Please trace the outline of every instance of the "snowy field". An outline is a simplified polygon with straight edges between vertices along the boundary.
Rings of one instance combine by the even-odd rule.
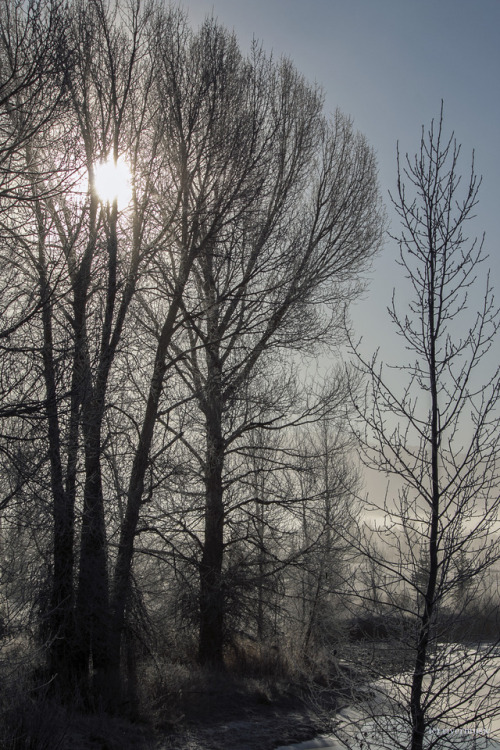
[[[434,711],[446,710],[447,725],[437,722],[427,733],[424,748],[439,750],[500,750],[500,657],[490,658],[484,663],[476,651],[459,651],[454,648],[452,653],[454,657],[461,653],[461,667],[464,677],[459,674],[451,680],[449,671],[446,677],[446,689],[442,690],[438,679],[433,682],[433,691],[440,696],[434,705]],[[293,745],[281,746],[275,750],[312,750],[316,748],[327,750],[394,750],[409,748],[410,744],[408,722],[403,719],[403,713],[398,714],[397,708],[388,712],[388,706],[401,705],[402,690],[408,690],[408,675],[400,675],[391,682],[383,681],[377,684],[377,699],[370,703],[361,704],[343,709],[335,718],[337,723],[334,734]],[[467,701],[461,699],[464,688],[475,693],[474,698]],[[482,713],[485,717],[481,722],[474,719]],[[472,723],[462,726],[467,719]]]

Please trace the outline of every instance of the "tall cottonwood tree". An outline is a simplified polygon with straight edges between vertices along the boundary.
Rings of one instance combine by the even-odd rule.
[[[37,452],[40,418],[51,411],[54,393],[43,395],[43,374],[33,356],[39,344],[33,332],[38,330],[38,320],[49,303],[47,286],[42,283],[37,293],[37,255],[32,241],[38,202],[42,193],[47,197],[61,187],[60,179],[46,163],[34,144],[43,142],[46,148],[57,148],[60,142],[54,125],[59,118],[64,116],[66,97],[65,73],[67,62],[64,49],[61,4],[56,0],[31,0],[24,2],[5,0],[0,6],[0,234],[2,245],[1,262],[1,310],[2,326],[0,332],[2,383],[0,414],[2,418],[2,454],[6,461],[4,465],[10,490],[2,500],[3,507],[25,490],[34,479],[44,474],[45,456]],[[54,463],[52,467],[54,481],[56,468]]]
[[[500,323],[489,276],[481,274],[484,261],[483,240],[469,240],[468,226],[477,205],[480,182],[473,168],[465,179],[459,172],[460,145],[445,135],[442,116],[423,133],[416,157],[398,158],[398,184],[393,203],[401,221],[399,264],[409,285],[408,302],[401,308],[396,291],[388,311],[391,321],[413,359],[395,366],[397,377],[388,378],[376,358],[366,361],[358,350],[359,367],[369,378],[364,400],[358,393],[353,401],[365,427],[358,433],[366,465],[395,479],[383,503],[372,497],[369,508],[384,516],[383,526],[365,538],[364,551],[379,571],[384,601],[403,616],[400,648],[411,655],[410,671],[394,681],[394,709],[408,726],[408,740],[398,725],[378,717],[386,747],[431,748],[439,744],[442,731],[472,726],[478,731],[497,710],[498,703],[493,694],[494,646],[467,653],[453,645],[444,650],[438,643],[448,636],[449,621],[445,614],[466,581],[475,582],[499,559],[499,431],[498,404],[500,385],[498,366],[489,356]],[[492,363],[493,375],[486,374]]]
[[[157,331],[158,343],[147,406],[130,482],[115,574],[115,634],[122,632],[126,597],[150,447],[168,361],[172,361],[200,405],[205,421],[201,432],[206,452],[203,469],[206,498],[205,529],[200,573],[200,661],[222,662],[224,604],[220,593],[224,527],[222,497],[222,475],[224,455],[230,442],[263,421],[256,412],[230,435],[223,435],[223,412],[232,409],[236,426],[241,414],[250,415],[244,398],[251,373],[266,350],[310,346],[316,308],[329,302],[343,303],[352,293],[356,275],[379,244],[381,226],[372,153],[347,120],[339,115],[331,126],[322,118],[320,93],[308,87],[287,61],[276,66],[256,47],[247,59],[242,56],[233,37],[211,21],[196,35],[185,31],[181,44],[164,33],[160,86],[169,114],[168,142],[172,153],[181,158],[177,180],[183,193],[184,228],[176,230],[176,252],[169,261],[187,284],[185,289],[175,287],[169,278],[169,269],[158,269],[158,286],[173,295],[162,325],[156,320],[158,305],[151,296],[142,298],[149,328]],[[317,318],[316,338],[326,337],[329,323]],[[184,332],[173,339],[176,324],[175,310],[180,310]],[[175,49],[185,48],[185,58],[177,59]],[[193,265],[188,281],[187,265]],[[221,381],[221,360],[225,371]]]
[[[277,65],[270,65],[265,80],[259,81],[259,102],[261,110],[261,137],[265,150],[260,156],[266,172],[256,199],[241,215],[229,233],[224,226],[197,258],[192,278],[196,291],[186,299],[183,309],[189,345],[188,355],[178,366],[197,401],[203,417],[203,452],[202,471],[205,499],[205,525],[200,564],[200,622],[199,661],[222,664],[224,632],[224,588],[222,578],[225,527],[231,510],[224,500],[224,466],[226,455],[250,430],[288,420],[287,413],[301,408],[291,402],[284,406],[282,385],[279,394],[255,392],[263,360],[272,361],[278,370],[283,368],[278,359],[284,352],[315,351],[338,334],[340,313],[355,294],[358,277],[379,245],[382,223],[377,194],[374,154],[346,117],[338,113],[330,123],[323,117],[321,93],[310,87],[286,60]]]
[[[160,416],[173,411],[180,375],[189,398],[195,399],[202,426],[195,438],[203,440],[203,506],[205,529],[200,567],[200,660],[221,662],[223,602],[219,596],[224,532],[223,473],[227,455],[256,425],[296,419],[286,413],[294,406],[285,390],[278,398],[266,396],[262,383],[287,349],[312,350],[311,330],[318,341],[330,338],[337,312],[354,293],[357,278],[380,241],[381,221],[372,151],[341,114],[330,123],[323,117],[321,93],[306,84],[287,60],[276,64],[256,46],[244,57],[234,37],[212,20],[193,33],[181,11],[150,3],[98,0],[31,4],[4,1],[10,9],[42,8],[57,19],[57,44],[47,47],[49,79],[57,84],[51,97],[27,92],[28,114],[40,117],[40,128],[15,119],[4,154],[6,202],[22,174],[23,194],[8,222],[9,248],[24,260],[26,293],[18,297],[29,314],[29,345],[23,352],[33,365],[33,391],[44,408],[35,435],[48,481],[38,498],[52,507],[49,668],[67,694],[75,681],[99,701],[118,694],[122,643],[134,558],[134,544],[154,468],[155,431]],[[98,195],[95,164],[108,158],[115,163],[124,156],[131,169],[132,194],[127,207]],[[27,15],[31,50],[45,49],[40,36],[45,27]],[[122,496],[116,498],[117,473],[107,457],[121,455]],[[122,406],[123,421],[117,431],[108,429],[117,413]],[[287,383],[286,370],[272,378]]]
[[[83,259],[74,277],[75,362],[72,413],[79,413],[84,452],[85,476],[76,610],[77,620],[77,643],[81,653],[81,669],[88,672],[90,655],[97,678],[106,683],[110,651],[108,565],[102,471],[103,420],[109,401],[108,390],[111,371],[123,333],[128,310],[146,254],[161,241],[165,227],[151,226],[150,185],[157,169],[158,118],[152,96],[153,55],[147,45],[147,30],[150,11],[137,2],[128,7],[97,2],[70,8],[69,44],[74,43],[76,60],[71,67],[71,90],[74,113],[85,155],[85,166],[90,178],[89,226]],[[129,210],[123,210],[121,224],[117,197],[111,204],[101,204],[94,179],[97,161],[109,158],[115,163],[125,154],[130,162],[134,183]],[[93,271],[101,290],[101,308],[96,307],[91,288]],[[91,341],[91,314],[93,319],[95,340]]]
[[[240,216],[254,205],[260,192],[266,165],[264,157],[269,135],[263,134],[261,105],[257,94],[264,81],[264,63],[257,59],[253,65],[241,55],[234,37],[212,21],[207,21],[196,34],[182,24],[173,27],[166,16],[156,16],[154,37],[158,46],[156,93],[164,118],[165,128],[162,146],[168,156],[168,175],[177,211],[171,222],[169,252],[158,258],[151,275],[156,287],[142,297],[142,308],[155,332],[156,342],[148,392],[128,485],[127,499],[114,574],[113,597],[113,657],[115,673],[119,668],[120,647],[132,567],[134,542],[139,520],[155,427],[161,403],[167,401],[171,392],[165,376],[172,347],[182,311],[193,293],[193,286],[187,287],[196,259],[210,251],[221,232],[230,234],[238,231]]]
[[[64,35],[61,44],[65,54],[65,106],[55,131],[58,138],[32,137],[26,148],[26,159],[35,159],[38,167],[31,184],[33,202],[24,209],[24,224],[32,230],[22,235],[23,247],[38,276],[41,322],[42,354],[54,511],[54,559],[51,608],[52,670],[65,684],[74,679],[87,683],[92,660],[98,693],[103,689],[109,661],[109,608],[108,557],[102,471],[103,420],[110,401],[108,393],[111,373],[141,268],[162,241],[169,217],[161,221],[151,206],[151,186],[162,167],[162,159],[157,153],[161,120],[151,99],[154,48],[146,46],[146,29],[151,14],[138,3],[124,7],[96,1],[89,3],[75,3],[63,9]],[[116,163],[125,152],[135,176],[129,207],[118,206],[117,199],[107,203],[98,195],[95,179],[96,164],[109,158]],[[82,523],[79,549],[77,594],[74,589],[75,563],[75,521],[80,502]],[[82,467],[85,480],[80,483]]]

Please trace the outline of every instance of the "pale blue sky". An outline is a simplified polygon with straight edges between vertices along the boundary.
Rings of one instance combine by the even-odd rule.
[[[213,14],[222,23],[235,31],[244,50],[254,36],[277,56],[287,55],[307,78],[320,84],[325,91],[327,112],[338,107],[353,118],[355,126],[363,132],[377,153],[382,196],[387,203],[387,190],[395,188],[395,152],[398,139],[402,151],[413,153],[418,149],[421,127],[439,114],[441,98],[445,104],[445,123],[448,131],[454,130],[463,147],[463,170],[467,173],[472,149],[476,149],[476,168],[484,176],[474,234],[486,233],[493,279],[500,301],[500,258],[497,223],[500,205],[500,0],[211,0],[185,0],[192,21],[196,26],[206,14]],[[356,330],[370,340],[370,346],[385,345],[381,333],[386,325],[385,308],[397,279],[398,270],[394,262],[396,251],[394,243],[388,242],[382,254],[375,262],[369,290],[364,301],[355,306]],[[397,223],[390,228],[397,234]]]

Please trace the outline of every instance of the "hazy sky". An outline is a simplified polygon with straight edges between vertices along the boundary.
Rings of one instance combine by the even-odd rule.
[[[500,0],[212,0],[185,0],[192,22],[196,25],[208,14],[213,14],[223,24],[236,32],[243,49],[247,49],[253,36],[259,39],[267,51],[288,56],[308,79],[320,83],[325,92],[327,111],[332,112],[338,107],[353,118],[355,126],[364,134],[377,153],[382,194],[385,202],[389,190],[395,187],[395,152],[398,139],[401,151],[413,153],[418,149],[421,127],[439,114],[440,102],[444,100],[446,130],[454,131],[463,148],[462,169],[467,174],[472,148],[476,150],[476,169],[484,178],[473,234],[487,233],[486,244],[489,253],[493,279],[500,299],[500,256],[498,241],[497,217],[500,211]],[[384,343],[381,333],[386,325],[385,308],[398,277],[395,243],[388,241],[383,252],[375,262],[368,292],[364,301],[355,307],[355,328],[375,346]],[[397,223],[392,222],[391,230],[397,234]]]

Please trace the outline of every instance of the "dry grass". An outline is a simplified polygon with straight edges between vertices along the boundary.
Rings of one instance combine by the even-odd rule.
[[[0,655],[0,750],[144,750],[155,746],[153,734],[147,727],[133,724],[125,719],[101,714],[88,715],[79,709],[80,700],[66,700],[64,705],[54,697],[51,682],[40,677],[39,653],[27,642],[7,643]]]
[[[246,640],[228,649],[225,669],[218,671],[201,668],[192,663],[175,661],[165,656],[144,658],[137,664],[137,674],[140,721],[100,714],[84,714],[77,700],[58,703],[52,694],[50,684],[44,684],[37,666],[37,659],[33,644],[19,644],[3,651],[4,659],[0,666],[0,750],[152,750],[157,747],[163,750],[204,750],[228,748],[232,750],[270,750],[280,744],[310,738],[322,729],[317,717],[309,711],[303,700],[307,686],[326,661],[321,657],[316,665],[301,663],[282,648],[257,644]]]

